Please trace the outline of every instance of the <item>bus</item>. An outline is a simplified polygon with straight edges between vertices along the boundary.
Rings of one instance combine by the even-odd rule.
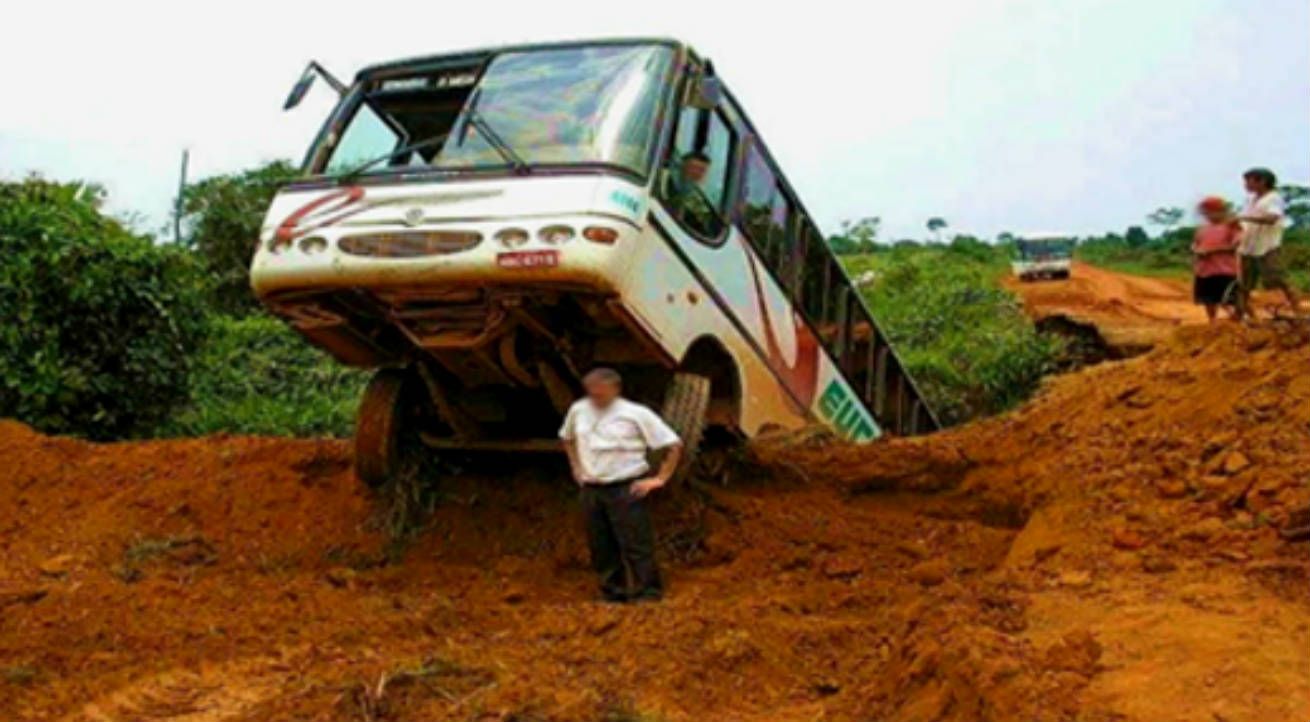
[[[434,448],[492,452],[559,449],[556,431],[588,368],[604,365],[623,374],[625,394],[659,409],[685,441],[684,474],[705,434],[737,439],[819,423],[854,441],[934,431],[939,422],[741,107],[706,60],[685,44],[665,39],[621,39],[513,46],[416,58],[366,67],[347,85],[313,62],[288,95],[287,108],[295,107],[318,77],[341,95],[305,156],[302,177],[282,187],[271,202],[252,263],[251,283],[263,306],[344,364],[376,369],[361,399],[355,436],[356,472],[373,486],[395,474],[403,445],[417,441]]]
[[[1032,233],[1020,237],[1016,242],[1016,258],[1012,263],[1013,274],[1024,282],[1042,279],[1067,279],[1071,277],[1073,251],[1076,244],[1073,235],[1060,233]]]

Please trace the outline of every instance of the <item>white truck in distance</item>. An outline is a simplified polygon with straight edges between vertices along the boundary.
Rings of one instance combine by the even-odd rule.
[[[1013,274],[1024,282],[1046,279],[1069,279],[1072,269],[1072,258],[1075,242],[1069,234],[1032,234],[1020,238],[1016,244],[1017,257],[1012,263]]]

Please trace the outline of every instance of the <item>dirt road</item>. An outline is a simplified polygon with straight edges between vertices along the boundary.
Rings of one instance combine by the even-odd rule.
[[[1006,279],[1006,286],[1021,296],[1031,316],[1040,322],[1055,317],[1064,317],[1079,323],[1095,326],[1110,345],[1132,351],[1148,348],[1168,338],[1178,326],[1202,324],[1206,321],[1204,311],[1193,303],[1191,289],[1188,281],[1128,275],[1079,262],[1074,264],[1071,279],[1022,283],[1012,277]]]
[[[1310,500],[1310,338],[1272,329],[1186,329],[1145,356],[1062,376],[1019,412],[930,437],[852,447],[787,438],[760,444],[734,468],[732,485],[667,500],[661,513],[672,592],[663,604],[615,607],[594,602],[568,484],[551,465],[514,466],[444,479],[434,523],[401,560],[387,560],[343,442],[231,438],[101,445],[41,436],[15,423],[0,426],[0,719],[192,722],[298,720],[598,721],[809,720],[1194,722],[1303,719],[1310,706],[1310,543],[1281,539]]]

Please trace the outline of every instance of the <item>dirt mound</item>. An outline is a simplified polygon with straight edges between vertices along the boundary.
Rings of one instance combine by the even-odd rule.
[[[1077,657],[1079,718],[1166,720],[1292,718],[1310,707],[1310,653],[1305,651],[1310,613],[1310,552],[1303,540],[1310,536],[1310,339],[1303,329],[1187,328],[1140,360],[1107,364],[1054,380],[1028,408],[930,439],[899,440],[866,448],[841,446],[789,448],[787,462],[811,479],[828,480],[852,491],[924,488],[924,481],[955,480],[949,490],[926,502],[924,513],[947,517],[957,515],[1018,530],[996,577],[1027,591],[1022,640],[1046,639],[1050,645],[1040,674],[1028,675],[1034,656],[1021,645],[1007,652],[979,634],[978,608],[955,609],[924,641],[905,640],[911,657],[936,659],[947,639],[969,663],[949,669],[925,663],[927,678],[943,685],[963,673],[971,680],[965,689],[986,689],[999,664],[1026,689],[1062,668],[1051,655]],[[904,699],[936,711],[919,719],[1004,719],[939,705],[936,691],[921,691]],[[909,667],[892,675],[899,685],[926,672]],[[1020,706],[1033,719],[1049,718]],[[991,694],[992,705],[1006,698]]]
[[[1292,719],[1310,706],[1310,624],[1305,543],[1283,540],[1310,499],[1310,344],[1289,334],[1235,330],[1211,335],[1189,329],[1143,358],[1106,364],[1053,382],[1023,411],[936,436],[848,448],[810,433],[776,438],[755,447],[726,486],[686,492],[703,526],[669,535],[671,595],[663,604],[619,607],[596,603],[568,482],[555,462],[486,467],[441,478],[435,519],[402,561],[388,561],[344,443],[231,437],[105,445],[44,437],[18,424],[0,423],[0,719],[35,720],[667,720],[1099,720]]]

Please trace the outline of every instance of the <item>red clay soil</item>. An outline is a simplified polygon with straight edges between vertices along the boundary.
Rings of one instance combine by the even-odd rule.
[[[794,435],[762,442],[737,466],[730,486],[683,497],[704,513],[703,528],[664,525],[681,558],[669,564],[670,596],[661,605],[611,606],[595,602],[567,482],[550,466],[445,478],[433,524],[399,562],[384,563],[381,538],[366,525],[372,504],[350,472],[347,444],[238,437],[102,445],[45,437],[13,422],[0,427],[0,720],[570,720],[896,720],[1269,721],[1306,719],[1310,706],[1310,543],[1282,540],[1310,499],[1310,338],[1289,329],[1187,329],[1148,355],[1056,379],[1022,411],[932,437],[851,447]]]
[[[1203,308],[1194,303],[1190,279],[1140,276],[1117,272],[1075,261],[1070,279],[1029,282],[1022,282],[1011,276],[1004,278],[1004,285],[1023,300],[1028,315],[1038,322],[1064,318],[1095,329],[1110,347],[1131,355],[1168,340],[1178,327],[1203,325],[1207,322]],[[1279,294],[1262,290],[1255,292],[1252,302],[1260,319],[1270,318],[1277,312],[1286,313],[1285,303]]]
[[[1111,346],[1123,348],[1146,348],[1165,340],[1179,326],[1205,324],[1205,311],[1193,303],[1190,282],[1179,279],[1151,278],[1120,273],[1075,261],[1070,279],[1026,282],[1008,276],[1004,285],[1022,298],[1029,314],[1038,321],[1059,316],[1096,327]]]

